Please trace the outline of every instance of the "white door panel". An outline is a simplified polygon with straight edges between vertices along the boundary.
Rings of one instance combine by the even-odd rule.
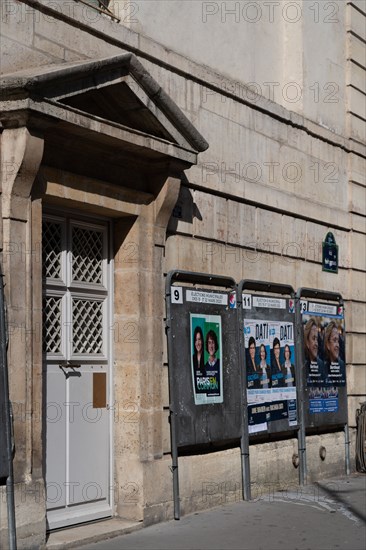
[[[70,387],[70,401],[73,405],[74,413],[72,421],[69,425],[70,435],[69,434],[70,448],[69,464],[70,480],[76,481],[74,494],[75,504],[108,498],[108,447],[109,443],[108,430],[108,413],[107,408],[93,407],[93,371],[86,367],[80,367],[81,375]]]
[[[110,300],[107,225],[82,222],[69,218],[49,215],[44,218],[43,245],[45,316],[44,346],[46,357],[46,474],[48,522],[50,528],[56,528],[111,515],[110,490],[111,439],[110,412],[108,408],[110,384],[109,330]]]
[[[66,387],[62,382],[63,373],[53,367],[47,371],[47,404],[46,411],[47,433],[47,463],[46,476],[47,498],[49,509],[64,507],[66,506],[65,478],[66,468],[66,453],[60,453],[59,442],[66,442],[66,409],[64,404],[66,401]]]

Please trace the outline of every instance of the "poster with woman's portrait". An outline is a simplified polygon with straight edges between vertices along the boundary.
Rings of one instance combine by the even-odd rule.
[[[343,319],[335,317],[331,318],[320,315],[319,316],[314,315],[303,315],[304,344],[305,358],[306,380],[307,386],[312,387],[335,386],[345,386],[346,382],[345,356],[344,333]]]
[[[274,395],[272,399],[296,399],[295,355],[294,342],[294,325],[290,322],[272,322],[270,326],[271,369],[272,386]]]
[[[294,335],[294,326],[292,322],[279,321],[260,319],[244,319],[244,341],[246,357],[246,371],[249,432],[253,433],[268,430],[268,422],[284,419],[288,419],[289,426],[297,425]]]
[[[248,398],[249,402],[254,401],[263,401],[265,393],[265,400],[267,400],[270,392],[262,392],[257,390],[268,390],[271,386],[271,374],[269,358],[270,357],[269,336],[269,325],[268,321],[246,319],[244,325],[244,338],[246,358],[247,374],[247,380]]]
[[[303,321],[306,384],[309,390],[309,413],[337,412],[339,408],[338,388],[346,385],[345,347],[344,336],[344,322],[343,315],[326,316],[321,314],[311,313],[302,315]]]
[[[221,316],[217,315],[210,315],[190,314],[191,361],[191,365],[193,388],[195,404],[198,405],[223,402],[223,388],[222,339]]]

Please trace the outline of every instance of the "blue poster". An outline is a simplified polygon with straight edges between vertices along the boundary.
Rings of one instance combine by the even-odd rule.
[[[244,319],[244,338],[246,358],[248,412],[249,424],[249,432],[254,433],[268,430],[268,422],[287,419],[290,426],[297,426],[296,406],[295,354],[294,349],[294,326],[291,322],[254,319]]]

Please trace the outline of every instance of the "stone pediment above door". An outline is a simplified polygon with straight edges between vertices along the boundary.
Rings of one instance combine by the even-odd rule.
[[[147,163],[155,162],[157,166],[162,163],[172,162],[182,170],[197,162],[197,154],[207,149],[208,144],[176,104],[133,54],[128,53],[109,58],[42,67],[5,75],[1,79],[2,95],[0,105],[0,117],[4,128],[24,126],[36,130],[45,138],[45,154],[44,163],[51,165],[77,163],[73,149],[78,148],[80,155],[94,160],[98,158],[116,168],[138,162],[140,167]]]

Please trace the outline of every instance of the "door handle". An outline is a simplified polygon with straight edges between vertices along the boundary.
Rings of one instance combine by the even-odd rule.
[[[76,368],[80,368],[81,366],[81,364],[73,361],[64,361],[59,364],[59,368],[63,369],[68,368],[74,369]]]

